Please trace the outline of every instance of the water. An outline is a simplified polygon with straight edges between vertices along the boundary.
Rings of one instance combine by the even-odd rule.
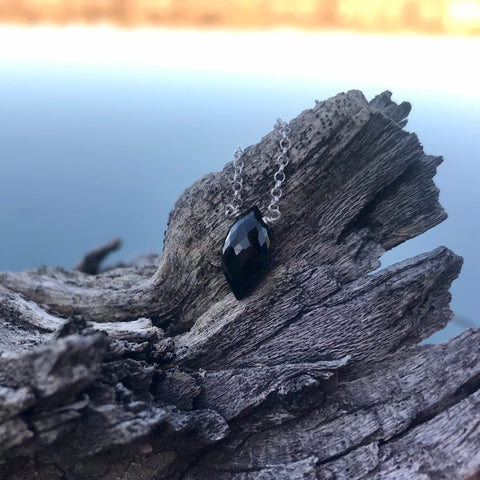
[[[216,39],[204,40],[209,35],[197,33],[207,68],[192,65],[197,59],[194,54],[180,63],[136,61],[133,55],[106,61],[98,58],[51,55],[56,33],[43,46],[38,44],[47,34],[40,32],[35,41],[41,57],[17,46],[17,54],[7,51],[0,31],[0,154],[0,223],[1,227],[0,270],[22,270],[46,264],[72,267],[86,251],[117,235],[124,239],[124,249],[111,257],[112,262],[145,252],[161,250],[168,213],[183,190],[204,174],[221,169],[231,159],[234,148],[255,143],[269,131],[278,115],[287,120],[313,105],[315,99],[323,99],[349,88],[360,88],[370,97],[387,88],[395,90],[394,100],[410,100],[414,106],[407,129],[418,134],[427,154],[443,154],[445,160],[435,180],[441,191],[441,201],[450,217],[441,225],[387,253],[381,261],[384,266],[444,244],[466,258],[462,273],[452,288],[454,310],[462,318],[434,340],[441,340],[471,325],[479,324],[480,297],[478,278],[480,259],[478,251],[480,190],[477,185],[480,174],[480,101],[471,88],[471,68],[458,62],[448,81],[432,83],[437,65],[422,64],[421,58],[416,60],[418,86],[388,59],[391,72],[386,74],[379,66],[367,76],[363,70],[344,79],[345,71],[340,66],[337,80],[327,61],[322,68],[328,71],[327,79],[307,70],[313,59],[299,59],[297,72],[291,72],[294,62],[282,67],[275,64],[270,71],[259,61],[260,73],[248,69],[223,68],[206,56],[205,49],[214,47]],[[267,36],[256,38],[261,54],[269,51],[273,40]],[[17,29],[2,33],[12,43],[22,37]],[[337,37],[306,37],[325,46]],[[127,33],[109,33],[121,43]],[[365,48],[376,44],[370,38],[360,40]],[[238,54],[245,55],[234,41],[231,46]],[[390,49],[403,47],[386,40]],[[377,64],[372,60],[363,65],[367,69]],[[352,44],[347,41],[343,47],[345,55]],[[289,32],[289,47],[296,36]],[[455,49],[451,49],[451,60],[455,63]],[[164,41],[169,32],[158,33]],[[182,37],[174,32],[173,41]],[[455,90],[455,81],[463,87]]]

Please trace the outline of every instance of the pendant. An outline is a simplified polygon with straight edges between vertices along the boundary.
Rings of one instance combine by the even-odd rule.
[[[238,301],[252,291],[268,270],[270,259],[270,234],[258,208],[253,207],[241,216],[231,228],[225,240],[222,253],[222,268],[227,281]]]

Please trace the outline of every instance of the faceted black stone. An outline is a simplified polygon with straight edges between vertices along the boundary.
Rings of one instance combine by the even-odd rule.
[[[239,300],[251,292],[258,282],[264,275],[268,269],[270,258],[270,235],[267,227],[258,208],[254,207],[241,216],[231,228],[225,240],[222,258],[222,269],[229,284],[235,296]]]

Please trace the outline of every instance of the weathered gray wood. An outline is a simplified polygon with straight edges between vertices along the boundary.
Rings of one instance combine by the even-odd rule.
[[[122,243],[120,239],[116,238],[99,247],[92,250],[83,257],[80,261],[75,267],[75,269],[85,273],[91,274],[95,274],[99,273],[100,267],[103,261],[110,253],[115,251],[120,248]]]
[[[301,479],[465,479],[480,476],[480,331],[470,330],[442,345],[418,346],[419,342],[445,326],[451,318],[449,287],[461,270],[462,259],[443,246],[373,274],[384,251],[427,230],[445,219],[432,178],[441,159],[425,155],[416,136],[403,130],[411,106],[393,103],[389,91],[368,102],[359,91],[351,91],[317,104],[290,122],[293,144],[281,206],[284,217],[274,228],[273,268],[252,295],[238,302],[229,291],[220,268],[220,249],[229,224],[222,211],[230,197],[232,165],[228,163],[223,172],[209,174],[184,191],[171,214],[163,253],[100,271],[100,260],[117,245],[109,244],[88,254],[74,271],[52,266],[20,273],[0,272],[0,479],[146,479],[220,480]],[[245,204],[265,207],[274,169],[270,161],[277,150],[277,139],[273,132],[245,151]]]

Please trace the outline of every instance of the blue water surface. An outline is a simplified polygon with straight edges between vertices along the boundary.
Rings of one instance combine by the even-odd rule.
[[[72,267],[87,250],[117,236],[124,240],[124,249],[112,256],[111,262],[145,252],[161,250],[168,214],[182,191],[204,174],[222,169],[225,163],[231,160],[235,147],[253,144],[270,131],[277,116],[289,120],[313,105],[315,99],[323,99],[349,88],[361,88],[368,98],[394,85],[359,85],[346,80],[341,84],[321,84],[304,80],[295,81],[273,78],[179,72],[159,68],[131,69],[119,66],[91,67],[7,62],[0,66],[0,226],[0,270],[24,270],[45,264]],[[450,217],[443,224],[387,253],[381,261],[384,266],[445,244],[466,259],[460,278],[454,283],[452,307],[462,318],[461,324],[452,325],[444,338],[469,325],[478,324],[480,302],[478,274],[480,270],[479,240],[480,110],[477,102],[420,91],[401,89],[393,92],[395,101],[409,100],[414,106],[407,129],[417,133],[427,153],[445,157],[435,180],[441,191],[440,199]]]

